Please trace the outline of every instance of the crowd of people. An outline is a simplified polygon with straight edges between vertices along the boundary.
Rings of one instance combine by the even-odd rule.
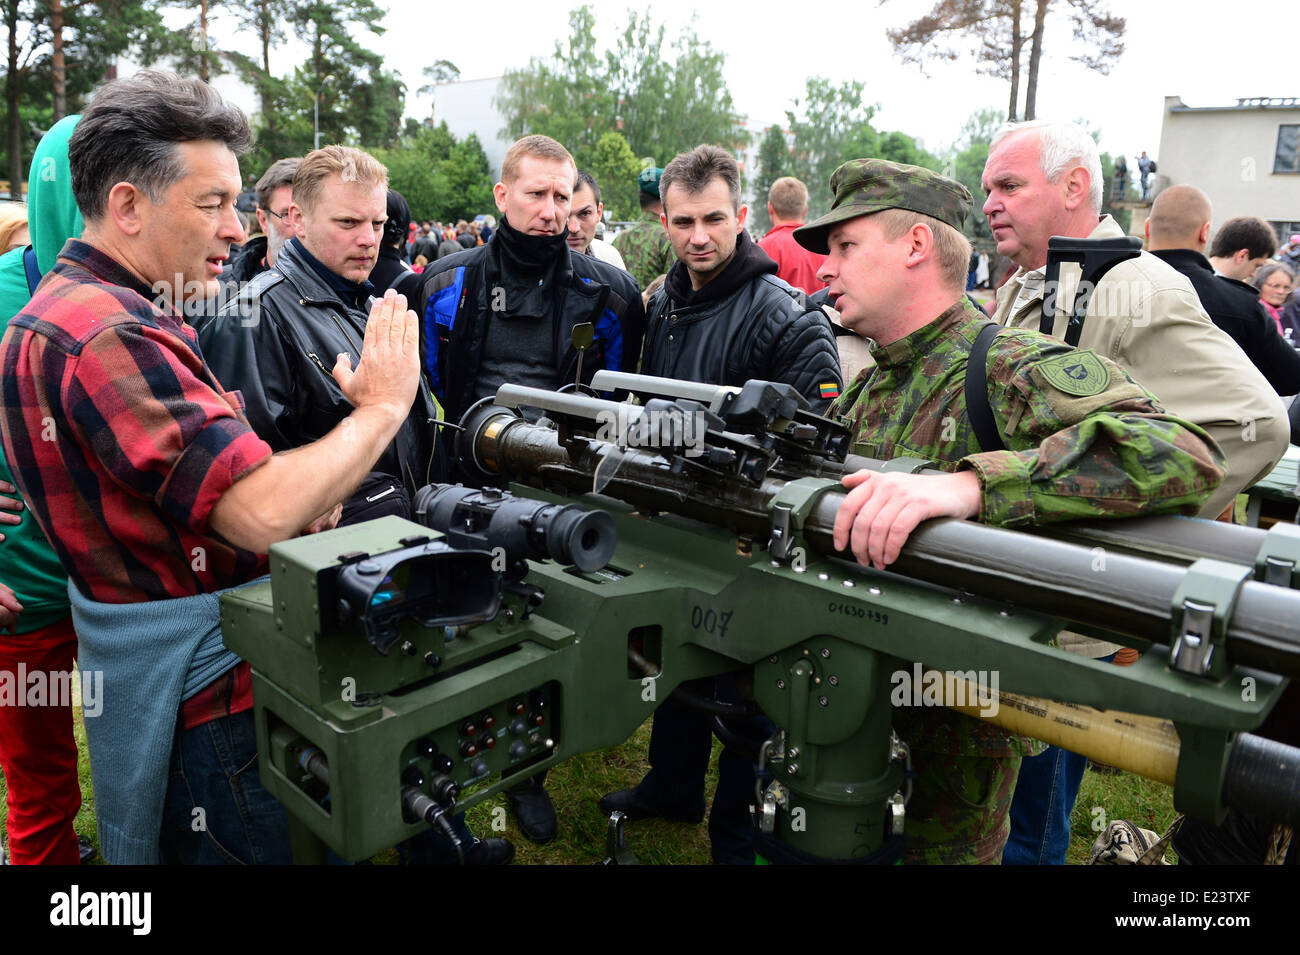
[[[102,86],[83,115],[57,123],[33,158],[68,172],[32,178],[30,242],[0,258],[0,403],[6,536],[0,552],[0,668],[104,673],[103,713],[86,722],[100,849],[110,863],[277,863],[291,859],[286,814],[258,780],[250,668],[221,644],[217,596],[263,579],[274,542],[391,514],[410,517],[415,491],[434,480],[462,479],[437,419],[451,421],[506,382],[554,390],[605,368],[728,386],[759,379],[790,384],[815,411],[844,418],[862,455],[924,457],[945,475],[863,472],[846,477],[834,544],[864,565],[888,568],[917,524],[938,516],[1013,526],[1079,518],[1171,513],[1230,520],[1235,495],[1271,471],[1291,434],[1282,396],[1300,393],[1300,358],[1285,338],[1298,235],[1275,263],[1276,240],[1264,222],[1229,219],[1211,239],[1209,198],[1188,185],[1162,191],[1148,223],[1149,251],[1113,269],[1094,294],[1081,340],[1066,343],[1064,310],[1049,335],[1039,332],[1048,236],[1113,237],[1123,233],[1101,210],[1102,171],[1093,139],[1075,123],[1010,123],[994,137],[982,180],[995,250],[1016,265],[987,314],[967,293],[973,249],[961,230],[976,210],[965,186],[931,171],[865,157],[844,163],[831,178],[832,211],[807,223],[809,185],[783,176],[766,197],[773,227],[757,242],[749,234],[738,163],[726,150],[703,144],[639,175],[642,218],[608,244],[595,235],[603,214],[600,186],[555,139],[526,135],[507,151],[494,192],[496,212],[466,223],[417,222],[373,155],[336,144],[275,162],[255,181],[246,235],[238,158],[251,144],[247,118],[203,83],[149,70]],[[941,708],[896,711],[917,770],[904,838],[885,842],[877,862],[1061,864],[1085,759]],[[7,779],[9,856],[14,863],[76,863],[80,852],[72,821],[80,802],[70,704],[0,708],[0,763]],[[634,788],[603,795],[602,811],[702,822],[712,718],[672,697],[655,711],[647,776]],[[708,827],[715,862],[753,863],[755,767],[747,755],[724,748]],[[560,827],[541,772],[507,791],[520,833],[544,844]],[[500,865],[514,856],[508,839],[475,839],[459,816],[454,823],[466,863]],[[433,832],[397,847],[407,863],[457,861],[453,842]],[[1134,652],[1081,634],[1062,633],[1062,650],[1123,665]],[[744,683],[735,674],[693,682],[688,691],[734,702]],[[736,731],[765,739],[773,726],[760,714]],[[590,324],[593,342],[579,354],[572,331]]]

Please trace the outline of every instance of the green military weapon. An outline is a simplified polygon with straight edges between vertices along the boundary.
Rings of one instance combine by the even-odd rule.
[[[271,582],[222,597],[225,642],[252,664],[263,783],[292,814],[300,859],[320,860],[325,842],[347,859],[362,859],[571,755],[620,743],[684,680],[752,667],[754,699],[780,729],[759,751],[774,779],[756,795],[759,852],[773,861],[897,859],[906,818],[908,749],[891,731],[892,702],[925,704],[914,686],[941,672],[942,702],[1024,728],[1025,693],[1170,720],[1178,733],[1157,766],[1144,758],[1106,759],[1172,783],[1177,807],[1212,822],[1231,804],[1286,823],[1300,821],[1300,751],[1251,736],[1300,664],[1300,537],[1291,526],[1265,532],[1173,518],[1075,525],[1052,537],[953,521],[932,521],[915,531],[893,573],[870,570],[835,555],[829,537],[845,467],[925,469],[926,461],[867,462],[847,455],[844,428],[810,413],[789,387],[753,381],[740,390],[598,373],[593,387],[637,393],[643,406],[506,385],[467,414],[456,445],[461,466],[478,480],[514,481],[521,498],[500,490],[434,486],[416,496],[418,524],[391,518],[285,542],[271,549]],[[1049,643],[1066,622],[1145,649],[1135,666],[1122,668],[1062,653]],[[582,499],[594,511],[560,507],[564,497],[588,494],[599,478],[603,494]],[[512,408],[540,408],[547,418],[531,424]],[[1059,739],[1090,756],[1087,740]]]

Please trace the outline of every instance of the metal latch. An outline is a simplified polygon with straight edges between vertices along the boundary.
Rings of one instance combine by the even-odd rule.
[[[902,835],[904,831],[905,813],[905,801],[902,792],[896,792],[888,801],[889,824],[890,834],[894,836]]]
[[[777,807],[788,808],[789,804],[788,792],[779,781],[773,780],[764,791],[760,811],[759,825],[760,831],[766,834],[772,834],[775,830]]]
[[[1271,585],[1296,589],[1300,589],[1300,526],[1279,523],[1272,526],[1267,533],[1256,558],[1256,579]]]
[[[1187,571],[1174,596],[1171,609],[1171,668],[1179,672],[1213,680],[1223,679],[1230,667],[1226,652],[1226,632],[1242,586],[1252,573],[1252,568],[1206,558],[1196,561]]]

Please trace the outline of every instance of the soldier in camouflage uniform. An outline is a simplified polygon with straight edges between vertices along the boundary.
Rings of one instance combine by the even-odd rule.
[[[832,176],[833,211],[793,233],[803,247],[829,256],[820,273],[845,326],[871,340],[875,368],[864,371],[832,408],[856,430],[855,452],[879,458],[915,456],[951,473],[935,476],[862,472],[844,477],[848,492],[833,529],[837,548],[849,547],[861,563],[887,567],[918,523],[932,517],[978,518],[986,523],[1012,526],[1087,517],[1118,517],[1156,513],[1194,514],[1224,477],[1224,457],[1203,429],[1163,412],[1152,395],[1109,360],[1031,331],[1004,329],[990,342],[985,363],[987,395],[994,425],[1007,450],[985,450],[976,435],[964,392],[969,357],[979,332],[990,322],[962,294],[970,249],[959,229],[970,208],[970,195],[963,185],[924,169],[876,160],[857,160],[842,165]],[[1008,812],[1021,756],[1038,751],[1041,745],[943,708],[897,710],[894,727],[911,745],[918,777],[908,809],[906,863],[996,863],[1008,836]]]
[[[650,167],[641,173],[638,180],[642,217],[635,225],[616,236],[611,245],[622,255],[626,269],[636,280],[641,289],[647,289],[655,278],[666,273],[677,260],[661,218],[663,210],[659,189],[660,178],[663,172],[662,168]]]

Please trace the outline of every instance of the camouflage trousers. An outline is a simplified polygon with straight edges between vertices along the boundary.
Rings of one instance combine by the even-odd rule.
[[[1021,761],[1019,756],[997,757],[963,756],[926,752],[914,752],[913,763],[918,775],[906,811],[906,845],[903,862],[908,865],[999,864],[1010,830],[1009,813]]]

